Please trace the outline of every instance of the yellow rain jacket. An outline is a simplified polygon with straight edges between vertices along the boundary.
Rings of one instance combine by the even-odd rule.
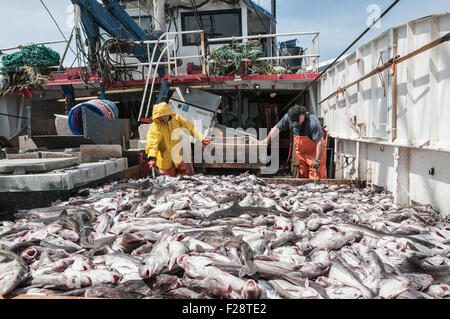
[[[172,150],[180,141],[180,130],[176,129],[185,129],[198,141],[202,142],[205,138],[195,127],[193,123],[178,115],[173,112],[167,103],[161,103],[154,106],[152,117],[153,121],[148,132],[146,142],[146,152],[148,157],[153,157],[157,158],[157,167],[163,170],[170,170],[173,166],[178,167],[182,160],[182,153],[180,149],[179,156],[180,161],[179,161],[171,156]],[[162,123],[158,118],[169,114],[171,118],[167,124]],[[175,164],[174,160],[177,161]]]

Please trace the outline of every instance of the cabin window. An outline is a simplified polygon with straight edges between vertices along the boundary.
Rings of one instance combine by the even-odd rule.
[[[242,36],[241,9],[236,10],[205,11],[199,13],[199,19],[201,19],[205,32],[208,38],[220,38],[236,36]],[[198,30],[203,29],[199,24],[197,18],[192,11],[187,13],[181,13],[182,25],[183,31]],[[183,36],[183,46],[200,46],[200,34],[188,34]]]

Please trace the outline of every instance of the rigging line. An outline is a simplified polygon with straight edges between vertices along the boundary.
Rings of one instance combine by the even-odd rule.
[[[293,99],[280,111],[282,112],[287,108],[289,107],[300,97],[319,79],[333,66],[334,66],[343,55],[347,53],[347,51],[353,47],[364,35],[368,32],[394,7],[401,1],[399,0],[395,0],[367,29],[355,40],[323,71],[304,89]]]
[[[40,0],[41,3],[44,7],[48,13],[58,29],[61,34],[66,42],[68,41],[58,24],[57,22],[48,8],[43,1],[44,0]],[[76,55],[76,54],[70,46],[70,44],[69,43],[69,48],[72,52],[72,53]]]
[[[254,6],[253,1],[250,1],[251,5],[255,11],[259,19],[267,34],[270,34],[270,30],[268,30],[266,26],[262,20],[262,19],[258,11]],[[275,47],[277,49],[279,56],[280,54],[280,50],[276,44]]]
[[[198,7],[195,1],[196,0],[191,0],[193,7],[194,14],[196,18],[200,28],[204,31],[204,37],[205,51],[208,52],[209,52],[208,34],[207,30],[205,30],[202,19],[198,12]]]
[[[207,33],[204,27],[203,22],[198,12],[197,7],[195,0],[191,0],[193,7],[194,14],[196,18],[200,28],[204,31],[205,37],[205,42],[207,42]]]
[[[7,117],[11,117],[23,119],[27,119],[28,118],[24,117],[8,114],[4,113],[0,113],[0,115],[6,116]]]

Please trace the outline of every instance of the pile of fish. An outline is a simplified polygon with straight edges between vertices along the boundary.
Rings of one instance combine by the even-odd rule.
[[[450,298],[450,225],[444,216],[434,211],[430,206],[396,207],[390,194],[343,185],[308,184],[303,186],[273,185],[247,173],[239,176],[224,176],[160,177],[117,182],[95,189],[84,189],[64,203],[60,201],[47,208],[33,209],[16,213],[14,221],[0,221],[0,295],[38,295],[110,298],[162,298],[297,299],[418,298],[433,299]]]

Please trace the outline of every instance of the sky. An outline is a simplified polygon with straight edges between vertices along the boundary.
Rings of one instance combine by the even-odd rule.
[[[277,0],[277,33],[316,31],[320,32],[320,60],[324,61],[336,57],[367,28],[367,21],[373,19],[377,12],[382,13],[394,0]],[[2,7],[0,11],[0,49],[35,42],[59,40],[64,39],[39,0],[0,0]],[[353,52],[357,48],[388,29],[405,23],[412,20],[433,14],[450,11],[450,0],[402,0],[382,20],[380,26],[367,33],[349,52]],[[66,38],[69,38],[72,27],[73,18],[71,0],[43,0],[57,21]],[[270,0],[253,0],[270,11]],[[66,44],[59,44],[50,46],[62,55]],[[70,51],[63,66],[70,66],[75,57]]]

